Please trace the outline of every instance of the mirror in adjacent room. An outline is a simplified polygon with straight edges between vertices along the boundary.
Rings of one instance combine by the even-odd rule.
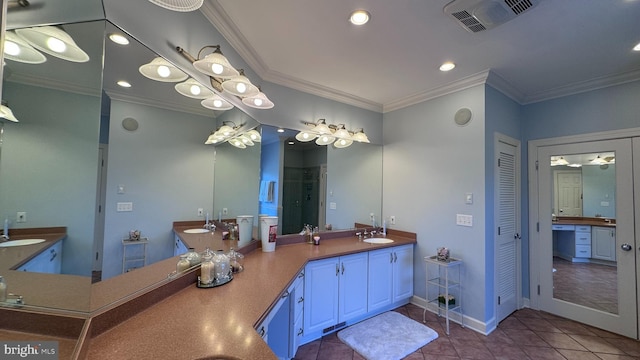
[[[305,224],[319,227],[320,231],[325,231],[327,227],[333,230],[352,229],[356,222],[367,224],[371,223],[370,213],[377,219],[376,224],[380,227],[382,182],[382,146],[357,142],[346,148],[338,148],[318,145],[314,142],[300,142],[294,138],[298,131],[262,125],[263,136],[261,170],[260,213],[279,217],[280,221],[279,231],[283,234],[295,234],[300,232]]]
[[[618,302],[616,248],[616,216],[615,212],[616,178],[615,151],[604,153],[560,154],[550,158],[553,189],[552,229],[553,239],[553,297],[562,300],[609,313],[618,314]]]

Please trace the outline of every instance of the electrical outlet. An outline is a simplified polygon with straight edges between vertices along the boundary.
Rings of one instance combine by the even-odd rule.
[[[370,213],[370,221],[374,221],[375,216],[374,213]]]
[[[394,216],[390,216],[390,225],[395,225],[396,223],[396,217]]]
[[[222,215],[228,215],[228,210],[227,208],[223,208],[222,211]]]
[[[197,215],[198,217],[202,217],[204,213],[204,209],[202,208],[198,208],[197,211]]]
[[[27,221],[26,216],[26,212],[17,212],[16,221],[18,223],[23,223]]]

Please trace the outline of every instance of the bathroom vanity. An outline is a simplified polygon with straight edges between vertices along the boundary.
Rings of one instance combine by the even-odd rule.
[[[579,217],[558,217],[557,220],[552,222],[553,238],[553,255],[572,262],[589,262],[598,260],[603,261],[616,262],[616,226],[615,219]]]

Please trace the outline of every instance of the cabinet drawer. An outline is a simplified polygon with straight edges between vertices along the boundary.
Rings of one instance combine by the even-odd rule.
[[[576,251],[575,257],[578,258],[590,258],[591,256],[591,246],[589,245],[576,245]]]
[[[575,229],[575,225],[563,225],[556,224],[552,225],[552,230],[561,231],[574,231]]]
[[[578,245],[590,245],[591,243],[591,233],[589,232],[576,232],[575,235],[575,244]]]
[[[578,232],[591,232],[591,226],[587,225],[576,225],[575,227],[575,231]]]
[[[298,319],[303,312],[304,296],[304,283],[303,278],[298,278],[294,284],[294,290],[293,294],[296,297],[291,300],[294,301],[293,314],[294,321]]]

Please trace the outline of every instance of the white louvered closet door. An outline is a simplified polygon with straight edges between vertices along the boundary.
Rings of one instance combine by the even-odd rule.
[[[497,200],[497,219],[498,227],[496,231],[496,282],[498,299],[497,300],[497,322],[501,321],[517,309],[517,292],[518,260],[517,242],[520,238],[517,219],[518,213],[517,194],[516,147],[501,141],[498,144],[498,156],[497,173],[498,177]]]

